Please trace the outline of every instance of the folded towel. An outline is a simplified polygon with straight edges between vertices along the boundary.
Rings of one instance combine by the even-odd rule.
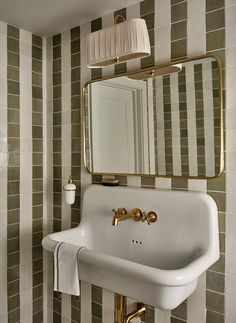
[[[79,253],[83,247],[70,244],[63,242],[59,242],[56,246],[54,253],[54,290],[60,292],[78,296],[80,295],[79,274],[79,270],[78,261]]]

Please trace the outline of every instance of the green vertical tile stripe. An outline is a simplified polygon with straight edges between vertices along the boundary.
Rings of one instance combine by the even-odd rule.
[[[81,314],[80,316],[81,310],[81,300],[80,296],[71,296],[71,321],[74,323],[80,323],[80,318]]]
[[[118,74],[127,72],[127,63],[125,62],[123,63],[115,64],[115,74]],[[126,18],[126,8],[123,8],[119,10],[114,12],[114,19],[119,15],[120,15],[126,20],[127,16]],[[118,19],[117,23],[120,23],[124,21],[122,19]]]
[[[206,6],[206,48],[207,52],[213,52],[223,58],[223,62],[224,62],[224,58],[225,54],[224,55],[225,41],[225,0],[218,0],[214,1],[210,0],[205,0]]]
[[[91,21],[91,32],[94,32],[99,30],[102,29],[102,18],[98,18],[96,19]],[[91,69],[91,75],[92,79],[94,79],[101,78],[102,76],[102,68],[94,68],[96,69]]]
[[[166,175],[172,175],[173,173],[173,164],[172,143],[172,126],[171,119],[172,121],[171,114],[171,108],[170,110],[171,104],[170,81],[170,75],[165,75],[167,76],[163,76],[162,80],[163,84],[163,92],[164,112],[164,128],[165,146],[165,150],[166,170]]]
[[[207,271],[206,280],[206,306],[207,310],[206,317],[206,323],[224,323],[225,321],[225,270],[225,227],[226,197],[226,191],[225,172],[221,176],[215,179],[211,179],[207,181],[207,191],[209,195],[211,195],[216,202],[219,211],[220,231],[219,237],[220,241],[220,260],[216,263]],[[212,51],[223,59],[223,63],[224,65],[225,49],[225,1],[223,0],[218,1],[206,0],[206,48],[208,52]],[[219,88],[218,75],[216,71],[216,63],[212,62],[212,84],[213,92],[214,114],[214,124],[215,146],[216,154],[220,149],[220,105],[217,97],[219,93]],[[215,157],[216,173],[219,173],[219,167],[220,161],[219,157]]]
[[[155,177],[153,176],[141,176],[141,187],[151,188],[155,188]]]
[[[100,184],[101,183],[103,178],[102,175],[97,175],[93,174],[92,177],[92,184]]]
[[[152,40],[154,36],[155,20],[155,1],[153,0],[143,0],[145,1],[140,2],[140,14],[141,18],[145,20],[149,34],[150,39],[151,51],[151,55],[145,58],[141,59],[141,68],[152,66],[155,64],[154,51],[154,44]]]
[[[188,150],[188,135],[187,114],[187,105],[186,84],[186,80],[185,67],[184,67],[181,72],[178,73],[178,84],[179,100],[179,104],[180,126],[180,134],[181,156],[181,170],[182,176],[187,176],[189,175],[189,171]]]
[[[205,157],[205,147],[204,126],[204,103],[202,97],[203,88],[202,90],[195,91],[195,95],[196,117],[197,139],[197,158],[198,172],[198,176],[205,176],[206,172]],[[195,64],[194,67],[194,77],[195,89],[197,88],[197,84],[202,84],[203,82],[202,68],[202,64]]]
[[[62,195],[61,191],[62,173],[62,162],[61,139],[61,121],[62,105],[61,98],[62,94],[61,75],[61,34],[56,34],[58,35],[53,36],[53,231],[61,231],[61,215]],[[59,293],[53,292],[53,323],[61,323],[61,298]]]
[[[158,172],[158,152],[157,135],[157,119],[156,96],[156,80],[154,77],[152,80],[152,84],[153,102],[153,114],[154,132],[154,149],[155,167],[155,174],[159,173]]]
[[[33,217],[32,224],[32,262],[33,273],[32,271],[33,279],[33,322],[39,322],[39,320],[43,315],[43,287],[42,280],[35,280],[36,275],[38,276],[43,276],[43,252],[41,243],[43,236],[43,108],[42,110],[43,102],[43,89],[42,78],[43,80],[42,69],[43,60],[42,38],[36,35],[32,35],[32,152],[32,186],[33,190],[32,195],[32,213]]]
[[[220,164],[221,160],[220,155],[221,147],[220,149],[221,143],[221,138],[220,140],[221,132],[221,109],[219,99],[220,84],[219,83],[218,71],[216,62],[212,62],[212,83],[213,93],[214,123],[214,136],[215,156],[215,173],[219,175],[220,169]]]
[[[140,319],[142,321],[139,323],[158,323],[156,322],[155,321],[155,312],[154,308],[149,306],[149,305],[146,304],[145,307],[146,305],[146,310],[144,315],[142,315]]]
[[[19,275],[20,255],[20,240],[19,236],[20,228],[20,148],[20,116],[19,112],[20,106],[20,94],[19,71],[20,66],[19,43],[19,29],[13,26],[9,25],[7,27],[7,121],[7,138],[9,155],[8,160],[7,196],[7,210],[8,214],[7,229],[7,277],[8,321],[11,322],[14,318],[16,322],[20,320],[20,297],[19,293],[20,287]]]
[[[53,323],[60,323],[61,321],[61,293],[57,292],[53,292]]]
[[[98,287],[94,285],[92,285],[91,288],[92,301],[91,305],[92,313],[92,321],[100,322],[102,323],[103,316],[102,313],[102,288]]]
[[[61,143],[61,97],[62,93],[61,84],[61,34],[53,36],[53,231],[61,231],[61,205],[62,201],[61,190],[62,168]]]
[[[71,226],[73,227],[77,226],[80,222],[80,210],[81,188],[81,152],[82,148],[81,127],[81,117],[80,94],[81,68],[80,60],[80,27],[75,28],[71,29],[71,88],[77,89],[71,92],[71,172],[75,183],[77,187],[75,199],[75,203],[71,207]]]
[[[187,303],[185,302],[184,302],[178,306],[178,307],[171,311],[171,322],[175,323],[180,322],[185,323],[183,322],[187,322]]]
[[[187,1],[176,2],[175,0],[171,0],[171,58],[174,59],[187,56]]]

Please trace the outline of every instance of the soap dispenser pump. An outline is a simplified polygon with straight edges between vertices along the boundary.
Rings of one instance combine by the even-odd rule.
[[[73,182],[73,179],[71,175],[70,174],[68,182],[65,186],[64,184],[63,190],[65,191],[65,202],[70,205],[74,203],[75,201],[75,194],[76,186]]]

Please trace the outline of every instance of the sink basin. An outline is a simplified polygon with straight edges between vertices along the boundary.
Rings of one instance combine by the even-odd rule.
[[[106,187],[99,185],[90,185],[83,195],[82,219],[79,227],[47,235],[43,240],[43,247],[52,253],[57,243],[62,241],[87,247],[80,252],[79,263],[80,279],[87,282],[129,297],[141,302],[163,309],[173,309],[191,295],[196,288],[198,277],[219,258],[218,218],[216,205],[213,199],[207,194],[196,192],[119,187]],[[139,208],[144,211],[156,211],[160,217],[157,222],[149,225],[145,222],[135,222],[131,220],[121,221],[118,226],[112,226],[113,208],[125,207],[129,212],[134,208]]]

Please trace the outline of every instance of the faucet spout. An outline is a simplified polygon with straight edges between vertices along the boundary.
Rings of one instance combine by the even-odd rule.
[[[131,211],[131,213],[127,213],[127,210],[124,208],[118,208],[117,210],[113,209],[113,212],[116,214],[113,216],[112,225],[114,226],[118,226],[119,222],[122,221],[126,220],[131,219],[137,222],[142,220],[143,215],[141,210],[136,208]]]

